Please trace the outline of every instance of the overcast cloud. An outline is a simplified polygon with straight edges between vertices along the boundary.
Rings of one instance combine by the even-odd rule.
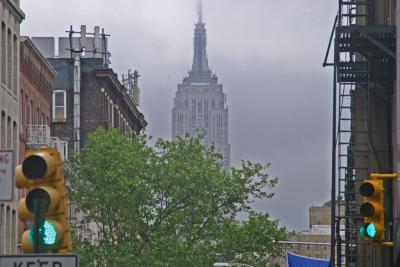
[[[210,66],[223,84],[227,96],[230,115],[230,141],[232,148],[232,163],[237,166],[242,159],[272,164],[270,175],[279,177],[279,185],[274,190],[277,194],[274,199],[256,203],[257,210],[268,212],[290,228],[299,230],[308,228],[308,208],[312,205],[320,205],[330,199],[330,164],[332,71],[321,67],[336,9],[336,1],[316,0],[289,0],[283,1],[261,0],[204,0],[204,16],[208,37],[208,53]],[[77,31],[81,24],[86,24],[88,30],[97,25],[104,27],[107,33],[111,34],[109,47],[112,54],[112,66],[119,75],[130,69],[138,69],[141,74],[141,110],[149,124],[147,132],[154,137],[171,138],[171,112],[176,86],[186,74],[192,62],[193,31],[196,20],[196,0],[71,0],[67,1],[53,0],[21,0],[21,6],[27,17],[21,27],[21,34],[31,36],[66,36],[66,31],[72,23]]]

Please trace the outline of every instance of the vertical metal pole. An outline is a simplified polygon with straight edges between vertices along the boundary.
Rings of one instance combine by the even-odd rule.
[[[336,53],[337,49],[336,41],[335,37],[334,46],[334,58],[333,87],[332,116],[332,159],[331,166],[332,164],[331,175],[331,233],[331,251],[330,266],[333,267],[335,264],[335,247],[336,243],[335,232],[336,203],[336,144],[336,129],[336,103],[337,92],[336,73],[337,66]],[[338,260],[339,262],[340,255],[338,255]]]
[[[393,168],[396,173],[400,174],[400,157],[399,159],[400,151],[400,118],[399,114],[400,106],[400,57],[396,55],[396,73],[395,96],[396,96],[393,110],[394,114],[394,119],[393,121],[396,126],[396,133],[393,139],[397,142],[394,145],[394,151],[393,153],[395,161],[393,164]],[[400,183],[394,183],[393,190],[393,206],[394,242],[394,258],[396,266],[400,266],[400,236],[399,213],[400,215],[399,205]],[[396,23],[395,21],[396,29],[396,50],[398,55],[400,48],[400,1],[397,0],[395,4],[396,4]]]
[[[74,84],[73,107],[73,121],[74,127],[73,131],[74,135],[74,151],[77,155],[80,151],[80,129],[81,125],[80,120],[80,111],[81,107],[80,102],[80,98],[81,76],[81,51],[75,53],[74,60]]]
[[[342,265],[341,251],[342,247],[342,240],[340,234],[340,220],[337,220],[336,223],[336,248],[337,254],[336,252],[337,258],[337,267],[341,267]]]
[[[72,59],[73,57],[73,50],[74,50],[72,38],[73,34],[73,28],[71,24],[70,26],[69,36],[70,48],[70,54]]]
[[[43,246],[42,242],[44,233],[44,225],[45,217],[44,219],[45,207],[45,201],[42,199],[37,198],[39,199],[34,199],[33,204],[34,202],[34,214],[33,241],[34,253],[42,253],[43,251]]]

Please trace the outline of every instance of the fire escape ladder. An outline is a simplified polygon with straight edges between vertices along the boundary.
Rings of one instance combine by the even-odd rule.
[[[339,0],[339,9],[335,32],[335,64],[338,95],[337,113],[338,117],[336,146],[337,150],[337,191],[335,225],[337,258],[336,259],[336,266],[342,266],[351,267],[356,266],[360,257],[368,257],[368,255],[359,255],[358,227],[363,218],[359,214],[359,201],[361,197],[358,191],[359,182],[370,175],[370,157],[382,151],[374,151],[370,136],[380,129],[372,129],[369,121],[370,115],[370,93],[380,86],[394,80],[395,48],[395,28],[391,26],[374,26],[372,14],[372,0]]]

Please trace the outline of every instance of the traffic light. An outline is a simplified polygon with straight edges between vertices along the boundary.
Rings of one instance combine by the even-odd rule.
[[[363,202],[360,207],[360,213],[364,218],[364,223],[361,225],[360,232],[361,237],[366,240],[370,240],[383,241],[384,237],[384,196],[383,181],[375,179],[376,180],[364,180],[360,187],[360,193],[363,197]]]
[[[384,245],[388,245],[392,242],[384,242],[385,236],[385,219],[384,212],[385,208],[384,201],[384,179],[393,179],[397,178],[397,174],[371,174],[370,179],[364,180],[360,186],[359,191],[363,197],[363,201],[360,207],[360,213],[363,218],[363,223],[359,230],[360,236],[365,240],[372,240],[376,242],[380,243]]]
[[[33,227],[29,230],[24,232],[22,236],[22,247],[25,253],[36,252],[34,253],[52,252],[67,253],[72,251],[70,229],[68,221],[66,192],[64,182],[63,169],[59,154],[56,148],[45,148],[35,149],[27,152],[22,165],[17,166],[15,175],[16,179],[16,186],[21,189],[27,188],[27,196],[18,202],[18,209],[20,220],[24,222],[34,220]]]

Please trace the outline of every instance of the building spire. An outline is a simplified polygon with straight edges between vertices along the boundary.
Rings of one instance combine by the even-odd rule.
[[[203,12],[202,7],[202,0],[199,0],[198,3],[198,23],[202,23],[203,22],[202,19]]]
[[[203,21],[202,0],[199,0],[198,5],[198,21],[195,25],[194,38],[194,54],[192,68],[189,74],[193,78],[211,78],[211,72],[208,65],[208,59],[206,49],[207,41],[205,25]]]

